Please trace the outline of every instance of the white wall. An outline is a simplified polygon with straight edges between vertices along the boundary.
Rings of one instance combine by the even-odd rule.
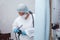
[[[49,0],[36,0],[35,3],[35,14],[36,12],[35,17],[35,35],[34,40],[49,40],[49,32],[50,22],[50,18],[49,5]]]
[[[23,3],[27,5],[29,8],[30,9],[33,11],[34,14],[35,8],[35,0],[0,0],[0,29],[2,33],[7,33],[11,32],[12,34],[12,38],[14,38],[14,34],[12,32],[12,24],[14,20],[18,15],[16,10],[19,3]]]
[[[35,17],[35,35],[34,40],[49,40],[49,36],[50,24],[50,9],[49,4],[49,0],[36,0],[35,3],[35,14],[36,12]]]
[[[60,0],[52,0],[52,23],[55,23],[53,24],[58,23],[59,23],[59,27],[60,25]],[[56,33],[53,29],[52,31],[52,35],[53,39],[56,39]]]
[[[45,3],[46,3],[45,6],[45,40],[49,40],[50,28],[50,3],[49,5],[50,0],[46,0]]]
[[[60,0],[52,0],[52,23],[58,23],[56,22],[60,23]]]

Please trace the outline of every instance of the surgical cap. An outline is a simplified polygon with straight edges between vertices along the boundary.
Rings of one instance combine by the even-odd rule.
[[[24,4],[19,4],[17,10],[19,12],[29,12],[29,11],[28,7]]]

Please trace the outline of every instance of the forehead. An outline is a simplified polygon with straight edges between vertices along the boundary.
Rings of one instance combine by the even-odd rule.
[[[19,14],[25,14],[25,12],[19,12]]]
[[[26,12],[18,12],[24,14],[29,14]]]

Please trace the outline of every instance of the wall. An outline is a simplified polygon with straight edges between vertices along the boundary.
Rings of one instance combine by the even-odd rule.
[[[52,0],[52,23],[57,24],[55,23],[59,23],[59,27],[60,25],[60,0]],[[56,39],[56,31],[54,30],[52,30],[52,33],[53,39]]]
[[[45,3],[46,1],[45,8],[45,39],[48,40],[49,40],[50,28],[50,3],[49,5],[50,1],[51,0],[46,0]]]
[[[52,0],[52,23],[60,23],[60,0]]]
[[[7,33],[11,32],[12,34],[12,38],[14,38],[14,35],[12,31],[12,24],[14,20],[18,15],[16,10],[19,3],[22,3],[27,4],[27,5],[29,8],[30,9],[33,11],[34,14],[35,8],[35,0],[0,0],[0,29],[2,33]]]
[[[35,14],[36,12],[35,17],[35,35],[34,40],[49,40],[49,33],[50,21],[50,14],[49,10],[50,12],[49,5],[49,0],[36,0],[35,3]]]

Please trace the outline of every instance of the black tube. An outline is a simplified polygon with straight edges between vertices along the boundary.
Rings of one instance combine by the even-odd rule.
[[[33,28],[34,26],[34,17],[32,12],[30,10],[29,12],[32,16],[32,21],[33,19],[32,23],[33,21]]]

